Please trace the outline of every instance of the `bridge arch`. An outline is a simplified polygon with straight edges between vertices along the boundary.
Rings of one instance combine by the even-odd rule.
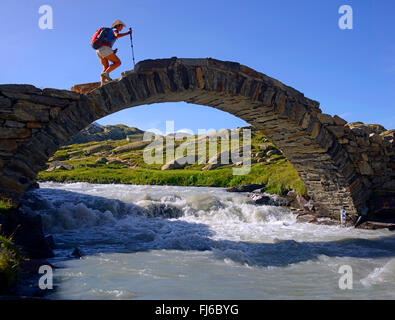
[[[98,119],[126,108],[148,104],[179,101],[213,107],[237,116],[263,132],[284,154],[297,170],[310,196],[317,205],[320,211],[337,218],[343,206],[354,218],[364,205],[371,191],[375,172],[365,173],[357,161],[358,150],[350,151],[344,143],[345,137],[353,134],[345,121],[322,113],[317,102],[307,98],[300,92],[274,79],[238,63],[210,59],[180,59],[175,57],[170,59],[146,60],[138,63],[133,71],[124,72],[121,78],[84,94],[89,85],[77,87],[73,91],[50,89],[41,90],[29,85],[0,85],[0,131],[6,139],[0,138],[0,195],[18,201],[22,194],[33,184],[37,174],[55,152],[81,130]]]

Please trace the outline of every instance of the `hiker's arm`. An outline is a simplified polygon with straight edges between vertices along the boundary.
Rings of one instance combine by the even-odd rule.
[[[119,32],[115,30],[114,33],[115,37],[118,38],[119,38],[123,37],[132,33],[131,28],[130,31],[123,33],[119,33]]]

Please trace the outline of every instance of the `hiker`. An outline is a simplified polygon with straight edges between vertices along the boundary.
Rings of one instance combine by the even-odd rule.
[[[101,74],[101,85],[105,84],[105,80],[112,81],[109,75],[109,73],[121,65],[121,61],[116,55],[118,49],[113,50],[112,47],[117,39],[123,37],[132,33],[132,29],[130,27],[128,32],[120,33],[121,30],[126,26],[121,20],[117,19],[112,24],[111,28],[101,28],[97,31],[92,39],[95,39],[95,44],[100,45],[97,49],[94,47],[101,63],[103,66],[103,71]],[[110,66],[109,62],[113,62]],[[100,33],[103,32],[103,34]]]

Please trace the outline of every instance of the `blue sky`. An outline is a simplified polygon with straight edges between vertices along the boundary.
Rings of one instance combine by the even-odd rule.
[[[298,1],[292,0],[202,0],[198,1],[174,0],[111,1],[51,0],[16,0],[2,2],[0,23],[2,34],[0,83],[29,83],[41,88],[47,87],[68,89],[74,84],[98,81],[101,66],[95,52],[90,46],[90,37],[99,26],[111,26],[112,21],[118,18],[134,28],[135,60],[173,57],[208,57],[239,62],[277,79],[304,93],[307,97],[320,101],[324,113],[340,115],[348,121],[362,121],[366,123],[380,123],[388,129],[395,128],[395,2],[391,0],[302,0]],[[175,120],[175,128],[208,129],[232,128],[247,124],[231,115],[208,107],[191,105],[183,103],[168,103],[127,109],[99,120],[100,124],[113,124],[122,123],[144,129],[156,127],[164,132],[165,120]],[[133,69],[129,37],[118,39],[114,47],[119,49],[119,56],[124,64],[111,75],[118,77],[122,71]],[[340,15],[337,11],[341,5],[351,5],[353,9],[353,30],[342,30],[337,26]],[[38,25],[40,6],[46,4],[52,6],[54,30],[41,30]]]

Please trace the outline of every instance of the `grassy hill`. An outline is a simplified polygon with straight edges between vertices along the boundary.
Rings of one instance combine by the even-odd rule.
[[[194,163],[183,165],[171,163],[164,167],[165,162],[148,164],[144,161],[144,151],[150,150],[149,142],[143,141],[143,131],[132,127],[133,133],[125,139],[96,141],[63,146],[48,162],[48,168],[38,174],[39,181],[75,182],[79,181],[93,183],[114,183],[135,184],[199,186],[228,187],[252,183],[265,183],[267,192],[281,194],[290,190],[294,190],[300,195],[305,195],[306,191],[304,186],[293,166],[285,159],[280,150],[273,146],[261,132],[252,129],[251,144],[251,172],[246,175],[233,175],[232,168],[241,167],[240,163],[232,163],[225,165],[215,165]],[[209,160],[213,153],[209,154],[209,144],[208,139],[202,136],[194,135],[195,151],[193,156],[197,156],[199,149],[198,141],[206,140],[206,159]],[[175,148],[176,152],[186,148],[187,137],[180,141],[175,141]],[[216,157],[220,155],[220,144],[219,139],[216,145]],[[126,126],[122,126],[123,131],[129,131]],[[164,148],[163,152],[164,160],[167,154]],[[179,155],[186,156],[186,150]],[[85,133],[85,138],[90,139],[89,135]]]

